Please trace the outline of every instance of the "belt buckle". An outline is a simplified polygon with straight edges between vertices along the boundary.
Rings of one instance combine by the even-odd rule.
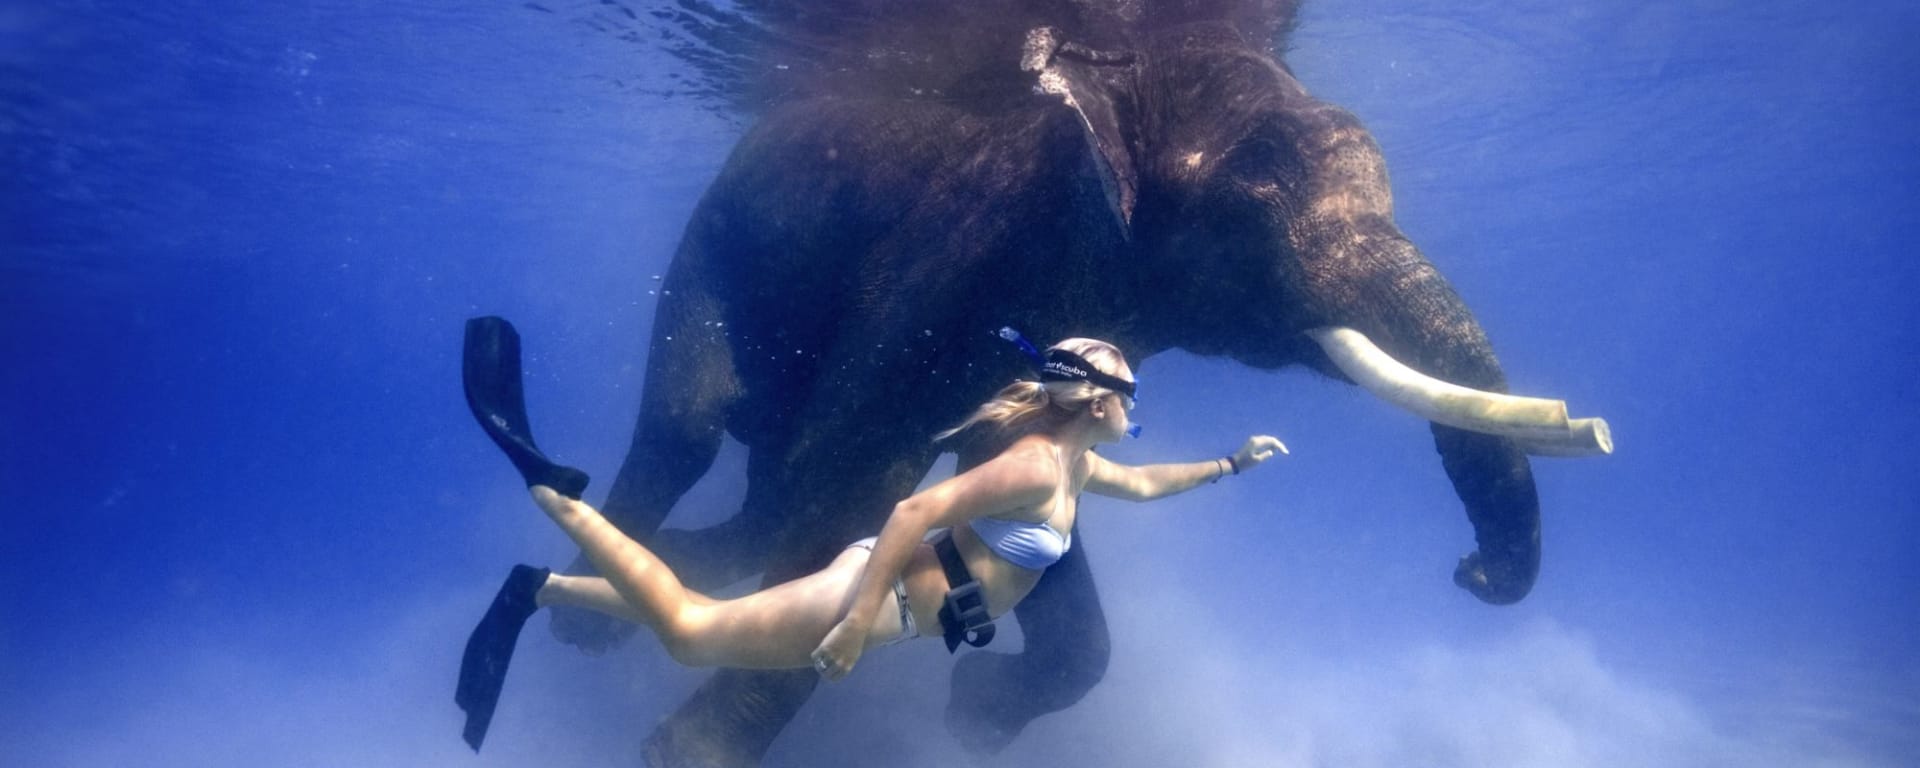
[[[995,631],[977,580],[952,589],[946,594],[940,614],[945,630],[944,635],[949,651],[954,651],[962,640],[974,647],[983,647],[991,641]]]

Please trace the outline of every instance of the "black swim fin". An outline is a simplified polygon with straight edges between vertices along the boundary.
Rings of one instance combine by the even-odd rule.
[[[470,319],[466,324],[463,359],[463,383],[467,402],[483,430],[505,452],[528,486],[545,485],[570,498],[579,499],[590,480],[586,472],[552,462],[535,446],[526,414],[523,394],[519,337],[512,325],[503,318],[489,316]]]
[[[538,608],[534,597],[550,576],[551,570],[516,564],[500,589],[486,613],[469,637],[463,657],[454,701],[468,714],[463,731],[464,740],[477,752],[481,747],[503,687],[505,676],[520,632],[526,621]]]

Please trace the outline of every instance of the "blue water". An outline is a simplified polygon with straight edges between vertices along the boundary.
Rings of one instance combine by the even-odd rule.
[[[1110,454],[1135,463],[1219,455],[1253,429],[1283,436],[1295,455],[1253,474],[1150,507],[1089,503],[1083,518],[1116,640],[1111,672],[1081,705],[1036,723],[997,765],[1911,765],[1920,760],[1920,475],[1916,241],[1918,6],[1899,2],[1481,3],[1382,0],[1310,6],[1289,59],[1304,84],[1367,122],[1390,161],[1400,225],[1459,289],[1491,336],[1516,392],[1553,396],[1612,423],[1620,450],[1606,459],[1536,461],[1547,538],[1539,587],[1514,607],[1482,606],[1447,580],[1472,537],[1420,424],[1359,392],[1298,371],[1266,375],[1173,352],[1141,365],[1150,435]],[[460,642],[508,564],[571,558],[467,416],[457,391],[460,321],[482,312],[515,318],[529,338],[528,385],[544,445],[610,480],[634,421],[656,286],[686,217],[742,127],[679,92],[682,67],[646,39],[622,40],[608,4],[10,3],[0,9],[0,620],[0,765],[633,765],[646,732],[700,681],[643,639],[596,659],[529,632],[484,754],[466,754],[450,695]],[[846,684],[824,687],[770,753],[769,765],[827,765],[848,753],[899,765],[966,765],[941,725],[949,659],[935,642],[874,654]],[[737,500],[741,453],[732,446],[671,524],[696,525]]]

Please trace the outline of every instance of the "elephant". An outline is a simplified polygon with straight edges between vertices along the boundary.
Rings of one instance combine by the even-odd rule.
[[[706,42],[760,40],[749,55],[691,58],[717,80],[787,56],[732,90],[756,98],[753,120],[696,207],[660,288],[636,428],[603,510],[619,527],[658,550],[692,587],[722,585],[760,573],[769,585],[810,572],[850,541],[873,532],[948,449],[964,469],[995,452],[990,436],[937,445],[929,438],[1027,369],[1025,360],[992,332],[1009,325],[1038,340],[1082,335],[1112,341],[1134,362],[1174,348],[1270,371],[1298,365],[1365,388],[1430,420],[1438,454],[1472,525],[1477,548],[1460,560],[1453,579],[1485,603],[1510,604],[1527,595],[1540,568],[1541,518],[1528,455],[1609,452],[1612,438],[1600,419],[1570,419],[1559,401],[1512,397],[1486,335],[1446,279],[1396,227],[1382,151],[1352,113],[1310,97],[1278,53],[1296,9],[1276,0],[1075,0],[896,4],[742,2],[738,17],[684,2],[667,12]],[[1083,537],[1015,613],[1026,642],[1020,654],[971,651],[958,658],[946,725],[973,752],[995,753],[1036,717],[1074,704],[1104,676],[1110,642]],[[754,765],[816,687],[814,672],[719,670],[646,741],[652,765]],[[726,434],[748,448],[746,500],[728,521],[696,532],[661,528],[676,502],[711,466]],[[609,642],[608,629],[579,614],[556,613],[555,633],[583,645]]]

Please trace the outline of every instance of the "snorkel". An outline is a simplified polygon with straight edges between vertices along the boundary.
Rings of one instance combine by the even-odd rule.
[[[1079,355],[1062,349],[1047,350],[1044,354],[1016,330],[1010,327],[1002,327],[997,334],[1000,338],[1012,343],[1025,355],[1041,381],[1085,381],[1121,394],[1126,399],[1127,409],[1131,410],[1136,400],[1137,382],[1124,380],[1099,370]],[[1126,433],[1128,437],[1139,438],[1141,425],[1130,421]]]

